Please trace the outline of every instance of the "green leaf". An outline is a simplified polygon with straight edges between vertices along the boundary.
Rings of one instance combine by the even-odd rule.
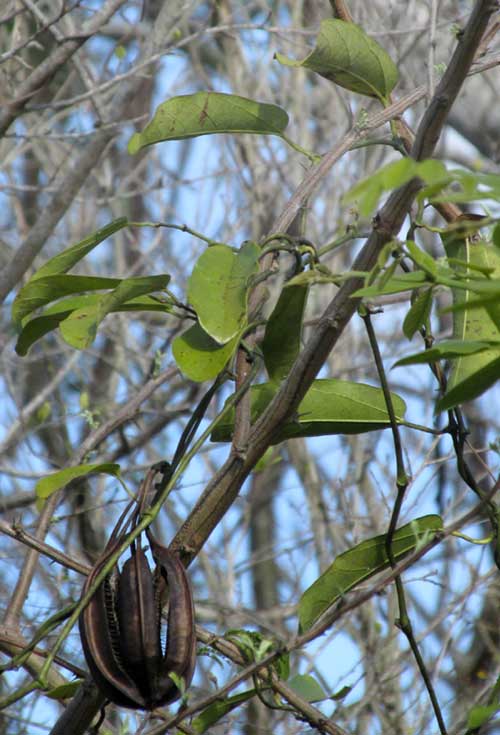
[[[334,562],[304,593],[299,602],[299,623],[301,632],[308,631],[326,611],[357,585],[390,566],[385,547],[386,533],[362,542],[351,549],[337,556]],[[436,515],[428,515],[417,519],[396,530],[394,534],[392,547],[395,560],[399,561],[425,541],[431,540],[442,528],[442,519]]]
[[[308,287],[298,285],[283,288],[272,313],[267,322],[262,348],[265,366],[271,381],[279,382],[286,377],[299,352],[302,329],[303,315],[307,298]]]
[[[463,379],[451,389],[447,390],[446,394],[439,400],[436,406],[436,411],[445,411],[464,402],[472,400],[485,392],[500,379],[500,357],[496,359],[479,368],[474,372],[470,372],[467,377]],[[497,349],[496,354],[499,354]]]
[[[142,132],[134,134],[128,144],[128,152],[133,155],[146,146],[163,141],[177,140],[218,133],[239,133],[272,134],[281,136],[288,124],[288,115],[282,108],[235,95],[215,92],[198,92],[193,94],[174,97],[161,104],[156,110],[153,118]]]
[[[65,273],[90,252],[99,244],[110,236],[128,225],[128,220],[124,216],[113,221],[85,238],[76,244],[66,249],[46,262],[32,277],[31,280],[51,275]]]
[[[238,334],[223,345],[217,342],[204,331],[197,322],[185,332],[174,339],[172,349],[174,358],[179,368],[186,377],[197,382],[201,382],[214,379],[224,368],[236,350],[239,339]]]
[[[358,26],[338,19],[331,19],[322,21],[315,48],[303,61],[292,60],[276,52],[275,57],[281,64],[294,67],[304,67],[351,91],[385,100],[393,89],[398,79],[398,70],[388,53]]]
[[[362,180],[344,195],[343,199],[345,203],[357,201],[359,211],[362,216],[368,216],[375,208],[379,199],[384,192],[392,190],[406,183],[417,176],[427,183],[434,184],[438,181],[449,183],[450,177],[443,163],[432,159],[419,162],[409,158],[404,158],[382,167],[377,173]]]
[[[432,306],[432,288],[426,288],[419,293],[413,302],[403,322],[403,332],[409,341],[411,340],[416,331],[427,324],[430,314]]]
[[[80,686],[84,681],[80,679],[53,688],[45,693],[47,697],[58,700],[64,700],[73,697]]]
[[[432,281],[429,281],[426,273],[422,271],[412,271],[412,272],[391,277],[386,281],[382,281],[382,283],[376,283],[359,289],[351,295],[356,298],[360,297],[369,298],[408,291],[425,286],[433,286]]]
[[[494,229],[493,231],[492,240],[495,247],[499,250],[500,250],[500,224],[497,224]]]
[[[60,323],[60,329],[61,335],[66,342],[77,349],[84,349],[89,347],[95,339],[99,325],[107,314],[117,309],[131,299],[164,289],[171,278],[167,273],[159,276],[137,277],[122,280],[114,290],[100,297],[96,304],[83,307],[74,311]]]
[[[304,700],[310,703],[321,702],[328,698],[328,697],[319,683],[310,675],[294,675],[286,684],[298,695]]]
[[[18,293],[13,303],[12,310],[12,319],[18,323],[35,310],[49,303],[69,295],[83,292],[114,288],[120,283],[120,279],[82,276],[64,274],[66,275],[52,275],[31,279]]]
[[[256,689],[251,689],[225,699],[216,701],[211,704],[198,715],[189,725],[197,735],[201,735],[207,731],[214,724],[231,711],[254,696],[256,692]]]
[[[35,490],[37,497],[43,499],[47,498],[55,492],[65,486],[73,480],[87,475],[92,473],[103,473],[117,477],[120,472],[120,465],[109,463],[100,463],[96,464],[84,464],[64,469],[47,476],[43,478],[36,483]]]
[[[445,340],[439,343],[434,344],[432,348],[419,353],[415,353],[399,360],[395,363],[393,367],[417,364],[431,363],[442,359],[446,359],[450,360],[459,357],[476,354],[489,350],[496,347],[497,354],[500,358],[500,337],[496,342],[491,340],[480,341],[468,340],[461,341],[457,339]]]
[[[333,379],[314,380],[314,382],[299,406],[296,419],[282,426],[271,443],[275,444],[291,438],[339,434],[355,434],[390,427],[390,422],[382,390],[365,384]],[[274,396],[278,388],[275,383],[264,383],[251,387],[251,414],[253,422],[261,415]],[[234,411],[230,413],[216,426],[211,435],[211,441],[230,441],[234,424]],[[397,418],[401,419],[404,415],[406,407],[404,401],[397,395],[391,393]]]
[[[482,241],[473,241],[472,232],[465,235],[459,231],[444,234],[443,243],[448,257],[465,263],[465,266],[454,266],[458,278],[473,276],[464,284],[469,288],[452,288],[454,306],[462,306],[463,310],[453,311],[453,337],[459,341],[494,342],[500,341],[500,301],[496,300],[479,307],[475,302],[485,294],[490,295],[496,293],[496,281],[500,276],[500,255],[494,247]],[[498,365],[498,348],[494,347],[454,359],[448,381],[447,394],[438,402],[438,410],[444,410],[456,405],[461,401],[470,400],[478,396],[495,382],[494,371]],[[481,277],[475,269],[469,269],[469,264],[490,269],[496,278]]]
[[[100,295],[88,294],[82,296],[72,297],[56,303],[46,309],[42,316],[29,320],[23,328],[18,338],[15,349],[20,356],[24,356],[32,345],[48,333],[59,327],[62,321],[69,317],[71,313],[81,308],[94,308],[100,299]],[[171,313],[171,303],[162,303],[148,295],[132,299],[110,311],[117,312],[133,312],[152,311],[166,313]]]
[[[245,242],[238,252],[226,245],[217,245],[207,248],[198,260],[188,281],[188,300],[196,310],[201,327],[217,342],[224,344],[233,339],[247,322],[247,301],[249,278],[257,272],[260,249],[254,242]]]
[[[434,258],[422,249],[412,240],[408,240],[405,244],[406,248],[417,267],[426,272],[433,278],[437,275],[437,264]]]
[[[488,705],[476,705],[470,710],[467,723],[467,728],[471,730],[475,730],[479,728],[484,724],[495,714],[500,710],[500,704],[498,703]]]

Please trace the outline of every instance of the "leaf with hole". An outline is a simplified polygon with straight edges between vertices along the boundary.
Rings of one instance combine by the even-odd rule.
[[[254,242],[245,242],[239,250],[235,250],[227,245],[217,245],[207,248],[198,259],[188,282],[188,300],[196,310],[199,322],[204,331],[220,344],[225,344],[234,338],[247,323],[247,303],[250,278],[257,272],[260,249]]]
[[[174,97],[161,104],[156,110],[153,118],[142,132],[135,133],[129,141],[128,150],[131,155],[145,147],[162,141],[179,140],[205,135],[225,133],[249,133],[281,136],[288,124],[288,115],[282,108],[232,94],[213,92],[198,92],[193,94]]]
[[[382,390],[365,384],[333,379],[315,380],[299,406],[295,419],[283,425],[273,439],[272,445],[292,438],[339,434],[355,434],[387,428],[390,423]],[[263,383],[251,387],[251,418],[254,423],[268,406],[279,387],[274,383]],[[211,435],[211,441],[231,441],[234,424],[234,411],[230,411],[214,429]],[[397,395],[391,394],[397,418],[403,419],[406,408],[404,401]]]
[[[367,579],[389,567],[390,565],[386,550],[386,533],[362,542],[338,556],[332,564],[303,594],[299,602],[299,625],[301,633],[309,630],[330,607],[342,599],[345,594]],[[395,531],[392,546],[393,554],[396,561],[400,561],[424,542],[431,541],[443,527],[440,516],[428,515],[414,520]]]
[[[337,19],[328,19],[321,23],[315,47],[309,55],[301,61],[290,59],[277,52],[274,57],[282,64],[294,67],[304,67],[351,91],[385,100],[393,89],[398,79],[398,69],[385,50],[375,41],[367,35],[360,26]]]

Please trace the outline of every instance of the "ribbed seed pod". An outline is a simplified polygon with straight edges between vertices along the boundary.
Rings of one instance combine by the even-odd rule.
[[[179,558],[156,541],[148,528],[147,534],[156,566],[152,573],[138,538],[132,546],[130,558],[124,563],[121,573],[116,566],[99,586],[80,616],[79,625],[84,655],[95,683],[109,700],[121,706],[149,710],[175,701],[182,694],[171,678],[172,673],[183,679],[185,687],[189,686],[194,672],[196,649],[193,602],[189,581],[184,567]],[[112,534],[108,545],[94,567],[84,586],[82,595],[86,594],[110,557],[125,537],[126,531],[121,531],[123,515]],[[163,651],[161,640],[161,615],[163,602],[168,592],[167,641]],[[133,528],[137,518],[129,525]]]

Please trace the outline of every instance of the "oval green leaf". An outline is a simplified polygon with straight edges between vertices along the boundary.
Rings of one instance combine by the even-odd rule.
[[[26,355],[31,346],[45,335],[58,328],[61,322],[69,317],[72,312],[82,308],[92,309],[96,306],[100,298],[98,294],[87,294],[81,296],[67,298],[48,307],[40,317],[36,317],[28,321],[23,328],[18,338],[15,348],[17,354],[21,356]],[[149,296],[142,296],[128,301],[111,310],[118,312],[135,312],[150,311],[166,313],[171,313],[171,304],[161,302]]]
[[[91,474],[98,473],[102,473],[117,477],[120,472],[120,465],[109,463],[102,463],[100,464],[84,464],[64,469],[47,476],[37,482],[35,488],[35,492],[38,498],[46,499],[55,492],[65,486],[73,480]]]
[[[351,549],[337,556],[334,562],[304,593],[299,602],[299,625],[301,633],[309,630],[326,611],[357,585],[390,566],[385,547],[386,533],[362,542]],[[428,515],[417,519],[396,530],[394,534],[392,548],[395,560],[398,561],[424,543],[431,540],[443,527],[441,518],[436,515]]]
[[[273,444],[292,438],[339,434],[355,434],[387,428],[390,423],[382,390],[369,385],[333,379],[323,379],[314,381],[299,407],[295,421],[285,424],[276,435]],[[261,415],[276,393],[278,386],[274,383],[264,383],[251,387],[251,409],[253,422]],[[211,441],[231,441],[234,422],[234,412],[230,412],[215,428],[211,435]],[[395,394],[391,394],[397,418],[402,419],[406,409],[404,401]]]
[[[179,368],[186,377],[197,382],[212,380],[222,371],[234,353],[238,343],[238,335],[223,345],[217,342],[204,331],[199,324],[195,324],[185,332],[174,339],[172,347],[173,355]]]
[[[278,53],[274,56],[279,62],[287,66],[304,67],[351,91],[385,100],[393,89],[398,79],[398,70],[391,58],[384,49],[358,26],[338,19],[331,19],[322,21],[315,48],[303,61],[292,60]]]
[[[164,289],[170,280],[168,273],[156,276],[139,277],[123,279],[113,291],[99,298],[95,304],[83,307],[74,311],[60,323],[60,329],[61,335],[66,342],[77,349],[84,349],[90,346],[96,337],[98,326],[109,312],[118,310],[125,302],[140,296]]]
[[[247,322],[247,296],[250,277],[257,272],[260,249],[254,242],[247,242],[237,251],[226,245],[217,245],[207,248],[198,260],[188,281],[188,300],[196,310],[201,327],[215,340],[220,344],[224,344],[233,339]]]
[[[35,310],[51,302],[72,294],[114,288],[120,283],[120,279],[82,276],[66,274],[62,275],[58,274],[31,279],[26,285],[21,288],[14,301],[12,308],[12,316],[15,321],[19,322]]]
[[[236,133],[272,134],[281,136],[288,124],[288,115],[282,108],[235,95],[215,92],[198,92],[193,94],[174,97],[161,104],[156,110],[153,118],[142,132],[135,133],[129,141],[128,150],[131,155],[145,147],[163,141],[178,140],[211,134]]]
[[[301,675],[299,674],[294,676],[287,682],[287,686],[291,688],[294,692],[307,702],[312,703],[323,701],[329,697],[324,691],[321,685],[310,675]]]

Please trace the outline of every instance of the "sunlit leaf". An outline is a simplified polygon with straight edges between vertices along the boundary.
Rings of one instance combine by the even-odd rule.
[[[20,290],[15,299],[12,308],[12,316],[14,320],[19,322],[35,310],[47,304],[72,294],[82,293],[86,291],[106,290],[117,287],[121,279],[63,274],[57,275],[45,276],[32,279]]]
[[[65,486],[73,480],[91,474],[102,473],[117,477],[120,472],[120,465],[111,463],[100,463],[96,464],[84,464],[64,469],[47,476],[41,479],[36,483],[35,492],[38,498],[47,498],[55,492]]]
[[[288,115],[283,109],[275,105],[262,103],[236,95],[214,92],[198,92],[193,94],[174,97],[161,104],[156,110],[153,118],[142,132],[135,133],[130,140],[128,146],[129,153],[134,154],[144,147],[161,141],[178,140],[204,135],[223,133],[249,133],[282,135],[288,123]]]
[[[298,409],[296,418],[280,428],[273,440],[273,445],[290,438],[340,434],[355,434],[389,427],[390,423],[382,390],[365,384],[332,379],[325,379],[314,381]],[[251,413],[253,422],[261,415],[272,399],[278,387],[273,383],[264,383],[251,387]],[[211,441],[230,441],[234,424],[234,412],[230,411],[226,417],[216,426],[211,436]],[[406,407],[404,401],[397,395],[391,394],[397,417],[401,419],[404,415]]]
[[[27,321],[19,336],[15,347],[17,354],[24,356],[33,344],[47,334],[59,327],[60,323],[70,316],[70,314],[78,309],[95,307],[101,297],[96,294],[87,294],[82,296],[68,298],[47,307],[42,315]],[[143,296],[128,300],[110,311],[117,312],[142,312],[146,311],[166,313],[170,313],[172,309],[171,302],[162,303],[150,296]]]
[[[299,602],[299,619],[301,632],[307,631],[332,606],[357,585],[390,566],[385,546],[387,536],[384,534],[364,541],[336,557],[334,562],[304,593]],[[406,555],[416,549],[418,545],[431,540],[443,528],[441,518],[436,515],[428,515],[417,519],[396,530],[393,538],[392,549],[396,561],[401,560]]]
[[[96,337],[98,327],[107,314],[117,309],[123,304],[131,299],[164,289],[171,278],[167,273],[159,276],[135,277],[122,280],[114,290],[100,297],[95,304],[83,307],[74,311],[59,324],[60,331],[63,338],[68,344],[78,349],[84,349],[90,346]]]
[[[110,236],[128,225],[128,220],[124,217],[120,217],[91,234],[76,244],[64,250],[60,253],[47,261],[37,270],[30,280],[57,274],[65,273],[91,251],[99,244]]]
[[[315,49],[302,61],[292,60],[278,53],[274,56],[279,62],[287,66],[304,67],[351,91],[372,97],[386,99],[394,87],[398,79],[398,70],[391,58],[379,44],[367,35],[360,26],[337,19],[328,19],[321,23]]]
[[[250,277],[257,272],[260,249],[254,242],[246,242],[238,251],[226,245],[217,245],[207,248],[197,261],[188,283],[188,300],[196,310],[200,324],[207,334],[221,344],[227,343],[238,334],[247,321],[247,307],[248,289]]]

